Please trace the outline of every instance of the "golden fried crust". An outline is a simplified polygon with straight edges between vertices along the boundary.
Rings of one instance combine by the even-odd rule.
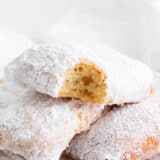
[[[0,80],[0,84],[4,83],[4,80]]]
[[[150,86],[149,91],[149,95],[153,95],[155,91],[154,90],[153,86]]]
[[[137,151],[139,150],[143,153],[139,154],[135,152],[128,152],[124,153],[124,154],[121,159],[124,160],[130,160],[145,159],[149,157],[149,154],[150,155],[154,155],[158,154],[158,148],[160,144],[160,140],[159,138],[150,136],[151,137],[148,137],[143,141],[136,145],[138,146],[133,150],[137,150]],[[153,156],[150,157],[151,158]]]

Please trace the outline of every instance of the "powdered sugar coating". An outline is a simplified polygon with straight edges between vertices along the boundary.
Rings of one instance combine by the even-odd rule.
[[[28,160],[58,160],[62,152],[67,146],[70,141],[75,134],[87,129],[92,122],[100,115],[103,108],[103,106],[94,105],[76,100],[59,99],[55,99],[46,95],[38,93],[34,91],[27,87],[14,85],[6,83],[0,87],[0,150],[9,151],[14,154],[18,154],[21,155]]]
[[[152,157],[160,152],[160,97],[158,92],[158,94],[141,103],[132,105],[128,105],[124,107],[116,109],[108,113],[94,124],[90,129],[90,130],[83,133],[75,137],[72,141],[67,151],[68,154],[72,155],[72,157],[77,158],[81,160],[123,160],[144,160]]]
[[[151,70],[145,65],[135,60],[133,60],[121,54],[114,50],[107,47],[98,45],[93,47],[80,46],[73,42],[71,43],[52,41],[52,44],[44,44],[36,45],[30,49],[29,49],[14,61],[9,64],[6,68],[6,76],[11,80],[16,79],[43,93],[49,94],[53,97],[58,97],[59,90],[62,86],[64,79],[63,73],[68,69],[79,63],[83,59],[89,60],[94,63],[103,70],[106,74],[107,78],[106,82],[107,90],[107,95],[105,99],[105,104],[122,104],[128,102],[138,102],[149,95],[149,92],[152,81],[153,76]]]

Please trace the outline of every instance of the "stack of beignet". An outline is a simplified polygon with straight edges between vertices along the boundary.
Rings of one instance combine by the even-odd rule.
[[[147,66],[136,60],[131,59],[121,54],[114,50],[104,46],[96,46],[88,48],[85,46],[81,46],[74,43],[66,43],[58,41],[54,41],[50,44],[37,44],[27,50],[6,66],[5,73],[5,78],[0,87],[0,145],[1,155],[13,155],[28,160],[59,160],[62,152],[69,157],[81,160],[135,160],[139,159],[144,160],[152,157],[160,152],[160,95],[154,94],[154,90],[152,84],[153,76],[152,72]]]

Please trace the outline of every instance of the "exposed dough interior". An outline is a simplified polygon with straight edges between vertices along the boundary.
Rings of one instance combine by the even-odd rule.
[[[65,75],[65,80],[63,85],[60,91],[59,96],[64,97],[71,97],[76,98],[93,103],[101,104],[104,103],[104,100],[107,94],[105,80],[106,82],[106,76],[104,72],[98,67],[93,63],[88,61],[83,60],[78,64],[77,64],[72,68],[67,70],[66,74]]]

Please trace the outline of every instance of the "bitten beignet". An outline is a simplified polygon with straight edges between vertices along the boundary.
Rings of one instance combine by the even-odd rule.
[[[107,47],[103,46],[96,46],[89,49],[84,46],[77,45],[74,43],[69,43],[53,42],[51,45],[45,44],[36,45],[26,51],[15,60],[9,64],[6,68],[6,75],[11,82],[14,78],[15,79],[35,89],[40,92],[47,94],[53,97],[68,97],[77,98],[81,100],[96,104],[120,104],[134,102],[138,102],[150,95],[153,91],[151,85],[153,76],[151,70],[145,65],[135,60],[133,60],[124,55],[122,55],[116,51]]]

